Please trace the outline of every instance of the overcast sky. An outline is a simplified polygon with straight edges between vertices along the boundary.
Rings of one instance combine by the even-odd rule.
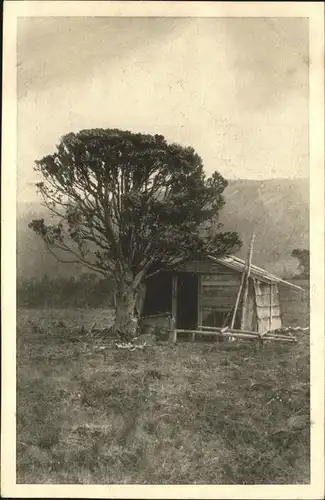
[[[279,177],[308,177],[308,25],[306,19],[226,18],[25,18],[18,21],[18,196],[20,201],[37,199],[32,183],[35,179],[32,162],[53,151],[61,135],[69,132],[91,127],[120,128],[138,132],[163,134],[170,141],[193,146],[202,157],[207,173],[217,169],[227,178],[261,179]]]

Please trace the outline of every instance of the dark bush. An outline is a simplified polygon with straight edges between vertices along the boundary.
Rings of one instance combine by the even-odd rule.
[[[102,278],[102,279],[93,274],[82,274],[76,277],[70,277],[66,278],[62,277],[54,278],[50,278],[46,275],[39,279],[25,280],[19,283],[17,289],[17,299],[19,307],[32,308],[76,308],[83,307],[87,308],[100,307],[111,307],[113,303],[114,284],[113,280]]]

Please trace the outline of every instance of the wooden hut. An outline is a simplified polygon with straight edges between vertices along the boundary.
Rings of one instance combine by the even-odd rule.
[[[185,262],[170,269],[162,269],[148,276],[145,281],[145,291],[141,314],[143,326],[169,328],[172,320],[173,328],[188,330],[198,330],[203,326],[225,327],[230,325],[246,261],[234,256],[229,256],[218,258],[209,256],[205,259]],[[282,327],[282,323],[279,293],[279,287],[289,287],[297,291],[304,291],[301,287],[284,280],[269,273],[263,269],[251,264],[248,282],[245,315],[242,321],[242,307],[240,302],[236,313],[234,327],[261,333]]]

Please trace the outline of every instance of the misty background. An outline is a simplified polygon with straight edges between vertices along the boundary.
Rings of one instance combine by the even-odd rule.
[[[82,269],[58,264],[43,248],[42,243],[27,226],[29,221],[45,213],[34,187],[38,179],[33,171],[34,161],[53,151],[61,136],[69,132],[87,128],[120,128],[138,132],[163,134],[168,141],[192,146],[202,158],[208,175],[217,170],[230,181],[225,193],[227,203],[221,217],[227,230],[236,230],[244,241],[241,255],[245,255],[252,230],[257,231],[253,259],[255,263],[283,276],[292,276],[297,270],[297,261],[290,256],[293,248],[309,248],[308,88],[308,20],[299,18],[81,18],[76,17],[62,18],[19,18],[17,49],[18,109],[17,194],[17,271],[19,280],[61,276],[76,276]]]

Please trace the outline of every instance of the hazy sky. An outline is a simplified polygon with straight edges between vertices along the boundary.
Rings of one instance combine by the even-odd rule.
[[[33,161],[52,151],[62,134],[91,127],[120,128],[141,132],[163,134],[169,140],[193,146],[202,157],[207,173],[217,169],[227,178],[308,177],[308,25],[306,19],[236,18],[25,18],[18,21],[18,196],[21,201],[37,199],[32,184],[35,180]]]

